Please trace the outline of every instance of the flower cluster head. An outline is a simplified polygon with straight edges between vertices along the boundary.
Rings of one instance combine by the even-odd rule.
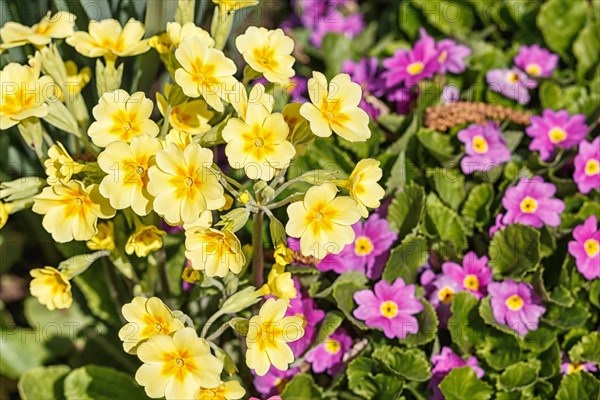
[[[352,314],[357,318],[364,321],[369,327],[382,329],[385,335],[388,339],[399,338],[404,339],[409,334],[417,334],[419,330],[419,323],[414,315],[422,311],[424,307],[420,300],[415,297],[415,285],[405,285],[403,278],[397,278],[392,285],[383,280],[375,284],[373,291],[368,289],[359,291],[354,294],[354,299],[358,305]]]
[[[569,253],[575,258],[577,269],[587,280],[591,280],[600,278],[600,231],[598,228],[598,222],[596,216],[592,215],[586,219],[585,223],[574,228],[573,233],[574,240],[569,242],[568,247]]]
[[[442,265],[442,269],[444,274],[456,282],[462,291],[470,292],[478,298],[482,298],[487,292],[487,286],[490,282],[492,277],[492,270],[487,264],[488,260],[487,256],[477,257],[476,253],[471,251],[465,254],[463,259],[462,266],[452,262],[447,262]]]
[[[564,375],[568,375],[576,373],[580,371],[584,371],[588,372],[593,373],[598,371],[598,367],[597,363],[591,362],[572,362],[569,358],[566,353],[562,353],[561,373]]]
[[[46,306],[49,310],[62,309],[66,309],[70,307],[73,302],[71,288],[70,277],[53,267],[45,266],[47,267],[34,269],[29,272],[33,279],[30,284],[30,293],[37,298],[40,303]]]
[[[204,271],[208,277],[224,277],[230,272],[235,273],[239,273],[246,261],[241,244],[236,235],[227,229],[219,230],[204,226],[201,224],[195,224],[186,228],[185,232],[186,238],[185,242],[186,256],[191,262],[192,269]]]
[[[511,279],[500,282],[493,282],[488,285],[488,290],[490,294],[490,303],[494,317],[499,324],[505,325],[521,335],[526,335],[528,331],[533,331],[537,330],[540,318],[546,311],[545,307],[541,305],[541,301],[529,283],[523,282],[517,282]]]
[[[532,139],[529,149],[533,151],[538,151],[542,160],[548,160],[557,148],[567,149],[579,144],[583,140],[587,134],[589,129],[585,122],[585,115],[579,114],[575,115],[571,115],[565,110],[554,111],[550,109],[545,109],[541,116],[531,116],[531,126],[526,128],[526,132]]]
[[[517,186],[510,187],[506,191],[502,203],[506,211],[503,221],[504,224],[509,224],[518,223],[535,227],[540,228],[545,225],[553,227],[560,225],[561,219],[560,215],[565,208],[564,201],[553,198],[557,188],[552,183],[545,183],[541,177],[535,176],[531,178],[525,177],[521,178]]]
[[[531,99],[529,92],[529,90],[536,88],[538,83],[521,70],[516,68],[510,69],[494,69],[487,72],[486,79],[490,90],[497,92],[508,98],[515,100],[521,104],[528,104]]]
[[[457,136],[460,141],[464,143],[466,156],[461,161],[461,168],[464,174],[471,174],[475,171],[488,171],[501,164],[510,160],[511,154],[507,146],[506,141],[501,132],[498,124],[494,122],[490,122],[484,125],[472,125],[460,131]]]
[[[352,345],[352,339],[341,327],[322,343],[308,353],[305,358],[311,365],[313,372],[318,373],[322,373],[326,371],[329,375],[334,375],[340,367],[344,354],[346,354]]]
[[[575,169],[573,178],[578,187],[579,191],[585,194],[590,193],[593,189],[600,190],[600,137],[597,137],[590,143],[584,140],[580,143],[579,152],[574,161]]]
[[[531,46],[521,46],[517,55],[514,60],[515,65],[533,78],[546,78],[551,77],[553,72],[556,68],[559,60],[559,57],[546,49],[534,44]]]
[[[54,14],[49,12],[36,24],[30,27],[11,21],[6,22],[0,29],[0,37],[2,40],[0,47],[3,50],[24,45],[30,43],[39,48],[50,44],[53,39],[61,39],[69,37],[73,34],[76,17],[75,15],[65,11],[59,11]]]

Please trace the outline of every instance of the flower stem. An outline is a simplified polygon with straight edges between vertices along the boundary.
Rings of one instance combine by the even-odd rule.
[[[261,287],[263,283],[264,256],[263,251],[263,245],[262,234],[264,211],[260,209],[253,215],[253,227],[252,240],[253,258],[252,262],[253,274],[253,279],[255,287]]]

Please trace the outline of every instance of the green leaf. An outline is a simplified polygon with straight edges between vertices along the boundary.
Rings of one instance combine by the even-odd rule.
[[[585,26],[581,31],[573,44],[573,52],[578,62],[577,67],[577,74],[580,82],[586,80],[586,77],[593,67],[597,65],[600,60],[600,3],[592,3],[592,12],[589,13],[587,22]]]
[[[475,21],[473,17],[473,10],[466,4],[462,1],[442,0],[438,0],[434,3],[424,0],[411,0],[412,4],[421,9],[428,23],[447,35],[456,35],[467,34],[472,27]]]
[[[350,272],[342,275],[336,280],[332,286],[332,294],[339,308],[349,320],[361,329],[367,329],[366,325],[361,321],[357,320],[352,314],[352,312],[356,306],[353,297],[354,293],[365,288],[367,280],[363,273],[354,273]]]
[[[322,52],[326,67],[326,74],[328,78],[331,78],[337,74],[338,74],[341,69],[342,64],[344,60],[351,58],[351,45],[352,41],[344,35],[337,33],[329,32],[323,37],[322,46]]]
[[[0,328],[1,345],[0,354],[0,370],[4,376],[13,379],[17,379],[24,372],[32,368],[41,366],[49,356],[49,350],[46,348],[45,343],[42,339],[42,331],[38,331],[20,328]]]
[[[410,334],[404,339],[398,339],[399,342],[411,347],[421,346],[434,340],[438,330],[438,319],[434,308],[430,303],[422,299],[421,301],[425,309],[415,316],[417,319],[419,330],[417,334]]]
[[[401,190],[395,193],[394,197],[389,207],[387,219],[391,229],[398,232],[398,239],[401,240],[408,234],[414,231],[421,219],[423,214],[425,202],[425,192],[423,187],[411,182]]]
[[[595,331],[583,336],[579,342],[569,350],[569,357],[572,362],[578,362],[582,361],[586,362],[593,362],[600,365],[600,332]]]
[[[600,279],[595,279],[590,286],[589,291],[589,300],[591,304],[600,309]]]
[[[552,341],[552,345],[545,351],[534,356],[541,361],[541,368],[539,374],[541,378],[548,378],[553,377],[559,374],[562,361],[562,356],[560,348],[557,341]],[[537,381],[539,382],[536,385],[538,388],[541,381]]]
[[[424,237],[411,235],[405,237],[401,244],[394,248],[391,252],[384,270],[383,277],[388,282],[393,283],[397,278],[402,278],[406,284],[411,284],[416,282],[418,268],[422,266],[426,263],[428,255],[428,248],[427,241]]]
[[[519,224],[511,224],[504,229],[496,232],[490,244],[489,250],[490,258],[489,264],[492,268],[497,279],[505,277],[519,278],[536,268],[540,260],[540,234],[536,229]]]
[[[423,382],[428,380],[431,376],[431,366],[425,353],[419,349],[405,349],[384,345],[376,349],[371,356],[375,359],[379,361],[387,367],[391,373],[406,380]]]
[[[546,322],[553,326],[566,330],[586,325],[590,317],[590,313],[585,308],[579,304],[575,304],[570,307],[565,307],[549,302],[547,308],[546,312],[542,317]]]
[[[87,305],[93,314],[99,318],[107,321],[111,321],[121,323],[111,295],[106,284],[106,277],[103,273],[103,267],[111,268],[113,266],[107,266],[96,264],[80,275],[74,278],[75,283],[81,291],[86,299]]]
[[[417,132],[417,137],[422,146],[426,148],[437,160],[443,163],[454,157],[454,149],[451,143],[450,136],[434,131],[423,128]]]
[[[548,327],[542,326],[534,331],[529,331],[521,343],[523,348],[536,352],[540,353],[545,351],[557,341],[556,333]]]
[[[467,366],[453,369],[443,380],[439,385],[440,388],[446,400],[486,400],[491,398],[493,391],[490,385],[480,380],[479,379],[471,367]]]
[[[466,192],[464,187],[465,179],[464,175],[459,171],[455,169],[435,168],[427,171],[427,176],[432,177],[435,189],[442,201],[456,211],[466,196]]]
[[[425,229],[429,235],[437,236],[442,240],[458,250],[462,250],[466,249],[468,245],[466,233],[466,229],[459,215],[453,210],[446,206],[432,193],[427,196],[426,203],[426,208]]]
[[[456,344],[463,353],[472,353],[474,347],[483,341],[485,337],[485,324],[479,314],[479,301],[473,294],[466,292],[460,292],[455,294],[452,300],[451,309],[452,314],[448,321],[447,325],[454,344]]]
[[[111,368],[92,365],[89,365],[73,370],[66,378],[64,382],[65,396],[67,400],[107,400],[124,399],[137,400],[148,399],[143,388],[138,385],[134,378],[124,373]]]
[[[403,381],[394,377],[382,373],[375,375],[374,380],[377,387],[377,392],[372,399],[375,400],[385,400],[398,399],[402,392],[404,385]]]
[[[540,365],[539,360],[537,363],[533,362],[520,362],[509,366],[503,371],[498,380],[498,387],[504,390],[511,391],[526,389],[537,382]]]
[[[475,186],[471,189],[463,206],[461,214],[468,223],[481,229],[489,223],[490,219],[490,208],[494,198],[494,191],[492,185],[486,183],[482,183]]]
[[[560,86],[556,83],[550,80],[544,80],[540,86],[539,95],[541,103],[544,108],[549,108],[554,110],[558,110],[562,108],[564,100],[562,96],[562,90]]]
[[[374,397],[378,390],[378,385],[372,378],[379,367],[377,362],[369,357],[359,356],[349,363],[346,373],[348,378],[348,386],[354,393],[367,399],[370,399]]]
[[[57,366],[41,367],[32,368],[21,375],[18,385],[19,393],[22,400],[61,400],[65,398],[63,394],[63,383],[66,376],[71,369],[65,365],[55,365]]]
[[[484,322],[500,331],[513,336],[520,339],[519,334],[507,326],[508,325],[501,324],[496,320],[493,314],[490,302],[490,297],[488,296],[482,300],[479,306],[479,313]]]
[[[340,327],[345,317],[340,312],[336,311],[332,311],[328,312],[321,324],[321,326],[314,343],[313,346],[316,346],[323,342]]]
[[[522,351],[517,340],[514,336],[501,333],[496,331],[490,330],[486,336],[484,346],[478,350],[477,354],[492,368],[498,371],[502,371],[507,367],[519,361],[521,358]]]
[[[291,381],[286,386],[280,396],[285,400],[309,400],[322,398],[322,390],[314,381],[313,377],[311,375],[302,373],[295,375]]]
[[[600,382],[591,374],[584,371],[579,371],[581,372],[565,375],[562,380],[558,391],[556,395],[556,400],[597,400],[600,395]]]
[[[541,6],[537,21],[537,25],[543,34],[545,41],[549,48],[555,51],[564,57],[567,57],[567,53],[573,41],[583,26],[589,10],[587,3],[583,1],[561,0],[553,0],[545,3]]]

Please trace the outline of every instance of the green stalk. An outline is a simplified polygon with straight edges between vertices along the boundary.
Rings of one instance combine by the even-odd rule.
[[[260,209],[253,215],[253,222],[252,243],[253,255],[252,266],[254,286],[258,288],[262,286],[263,282],[264,259],[262,234],[264,211]]]

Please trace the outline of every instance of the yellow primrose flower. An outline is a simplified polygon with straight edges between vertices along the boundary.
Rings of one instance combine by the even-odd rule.
[[[289,83],[291,77],[295,75],[293,67],[295,60],[291,54],[294,48],[294,41],[289,37],[285,35],[282,29],[271,30],[261,27],[249,26],[245,33],[236,38],[236,47],[251,68],[256,71],[263,74],[268,81],[285,85]]]
[[[0,70],[0,129],[5,130],[19,123],[23,120],[30,117],[36,117],[40,118],[45,117],[48,113],[49,108],[45,102],[54,96],[54,92],[55,84],[51,77],[47,76],[40,77],[40,72],[39,68],[33,68],[27,65],[22,65],[15,63],[10,63],[2,70]]]
[[[100,184],[100,193],[110,201],[111,206],[117,209],[124,209],[130,206],[134,212],[141,216],[147,215],[152,210],[152,197],[148,191],[148,169],[155,164],[155,155],[163,148],[159,139],[144,134],[135,137],[128,143],[117,141],[109,143],[105,149],[98,157],[98,163],[101,169],[108,174],[102,180]]]
[[[95,251],[102,250],[106,250],[111,251],[115,249],[114,234],[114,223],[111,221],[107,221],[98,223],[97,228],[97,232],[86,244],[89,249]]]
[[[294,257],[294,251],[285,246],[285,244],[281,243],[276,246],[274,253],[274,258],[277,264],[285,266],[289,264],[293,261]]]
[[[83,170],[84,166],[74,161],[62,143],[58,142],[48,149],[48,159],[44,161],[46,175],[48,176],[47,181],[50,185],[60,182],[65,183],[72,179],[72,175],[79,173]]]
[[[372,208],[376,208],[380,206],[380,201],[385,194],[384,190],[378,183],[383,174],[380,165],[379,161],[372,159],[364,159],[358,162],[347,181],[347,187],[349,191],[350,197],[354,199],[358,204],[362,217],[367,218],[368,214],[367,207]]]
[[[115,60],[119,57],[135,56],[147,52],[149,49],[148,40],[142,40],[145,33],[144,25],[131,17],[126,24],[122,27],[118,20],[112,19],[105,19],[101,21],[90,21],[88,28],[89,33],[84,31],[77,31],[67,38],[66,42],[73,47],[81,54],[90,58],[104,57],[107,63],[114,64]]]
[[[72,180],[65,184],[61,183],[45,187],[39,195],[35,196],[32,211],[44,215],[42,222],[43,227],[50,233],[56,242],[63,243],[75,240],[89,240],[96,234],[98,218],[112,218],[115,214],[115,210],[110,206],[109,201],[100,195],[97,184],[93,184],[85,188],[81,182]]]
[[[201,387],[199,393],[195,398],[201,400],[236,400],[240,399],[244,396],[246,392],[237,380],[232,380],[221,383],[219,386],[212,388],[207,388]]]
[[[80,70],[75,62],[71,60],[64,61],[65,68],[67,72],[67,79],[64,85],[68,90],[68,94],[72,96],[79,94],[84,87],[90,82],[92,74],[91,75],[91,70],[88,66],[84,67]]]
[[[166,136],[165,134],[164,140],[165,144],[173,143],[179,147],[181,151],[184,151],[187,146],[192,142],[192,137],[190,133],[176,130],[172,128]]]
[[[369,118],[366,112],[358,107],[362,96],[361,86],[351,81],[348,74],[340,74],[334,77],[329,84],[323,74],[318,72],[313,72],[313,78],[308,80],[309,95],[311,103],[304,103],[300,109],[300,114],[309,121],[312,132],[319,137],[329,137],[334,132],[350,142],[366,141],[372,135],[368,126]]]
[[[216,210],[225,204],[224,189],[219,183],[218,178],[210,169],[213,161],[213,153],[208,149],[202,148],[199,144],[191,143],[182,151],[175,143],[170,143],[156,155],[156,165],[150,167],[148,174],[150,179],[148,185],[148,190],[154,197],[153,209],[171,225],[177,225],[183,222],[191,223],[197,220],[201,213],[207,210]]]
[[[254,369],[257,376],[264,376],[268,371],[271,365],[282,371],[286,371],[289,364],[294,361],[293,352],[287,343],[300,339],[304,335],[303,318],[298,316],[285,316],[288,304],[285,300],[269,298],[262,306],[257,316],[253,316],[250,320],[246,342],[247,346],[246,361],[249,368]]]
[[[196,225],[186,229],[185,234],[185,254],[192,264],[192,268],[199,270],[203,270],[207,276],[212,277],[216,276],[221,277],[225,277],[230,271],[236,274],[240,272],[246,261],[245,255],[242,251],[241,244],[236,235],[226,229],[222,231],[207,227]]]
[[[245,122],[236,118],[231,118],[223,130],[222,137],[227,143],[225,150],[229,163],[234,168],[244,168],[247,176],[252,179],[272,180],[276,169],[281,169],[288,166],[295,153],[295,147],[286,140],[289,130],[280,113],[270,114],[266,108],[259,103],[249,103]]]
[[[53,38],[57,39],[67,37],[73,34],[74,25],[76,17],[75,15],[64,11],[60,11],[52,15],[50,11],[45,15],[39,23],[29,27],[23,25],[12,21],[6,22],[0,30],[0,37],[3,42],[0,47],[4,49],[21,46],[25,44],[30,43],[37,47],[47,46]]]
[[[200,387],[216,387],[221,384],[220,375],[223,368],[223,362],[211,354],[209,345],[204,339],[198,338],[193,328],[188,327],[176,331],[172,336],[162,334],[153,336],[137,348],[137,355],[144,364],[136,372],[135,379],[140,385],[145,387],[146,394],[152,398],[166,397],[166,400],[193,399],[198,392]]]
[[[136,354],[138,345],[142,342],[156,335],[167,335],[184,328],[184,324],[178,319],[174,317],[170,309],[157,297],[152,297],[148,299],[139,296],[134,298],[131,303],[125,304],[122,308],[122,313],[125,319],[129,322],[121,328],[118,334],[123,343],[124,350],[131,354]]]
[[[226,57],[222,51],[209,47],[200,37],[192,37],[183,39],[175,53],[176,58],[182,66],[175,71],[175,80],[182,88],[185,95],[194,98],[202,96],[211,107],[221,113],[224,109],[221,99],[226,100],[228,91],[232,89],[236,81],[233,75],[236,73],[237,69],[233,61]]]
[[[208,122],[214,116],[214,112],[210,111],[207,104],[204,100],[199,99],[190,101],[171,107],[168,117],[169,123],[174,129],[194,135],[205,133],[211,129],[211,127]],[[160,93],[156,93],[157,104],[161,115],[165,116],[168,106],[167,99],[170,93],[171,85],[167,84],[165,87],[165,94],[167,98]]]
[[[34,278],[30,284],[30,291],[33,296],[37,298],[39,302],[50,310],[61,309],[66,309],[70,307],[72,303],[71,285],[68,276],[64,274],[60,271],[52,267],[47,266],[43,268],[37,268],[30,271],[30,275]]]
[[[313,256],[318,259],[322,259],[329,253],[338,254],[348,244],[354,242],[355,234],[351,226],[360,219],[360,213],[356,201],[347,196],[336,197],[337,189],[333,183],[325,183],[318,186],[313,186],[307,191],[303,201],[298,201],[289,205],[287,209],[289,220],[286,226],[287,235],[300,239],[301,252],[305,256]]]
[[[184,38],[197,37],[210,48],[210,47],[214,47],[215,43],[214,39],[210,35],[209,33],[200,27],[197,26],[192,22],[185,23],[183,26],[176,22],[168,22],[166,26],[166,30],[168,34],[173,47],[179,47],[179,46]]]
[[[289,304],[289,300],[294,298],[298,295],[290,272],[285,272],[285,265],[274,264],[267,278],[267,284],[271,294],[280,299],[285,299]]]
[[[2,229],[6,224],[8,220],[8,218],[12,208],[11,204],[0,201],[0,229]]]
[[[258,5],[260,0],[213,0],[213,3],[217,4],[221,8],[222,12],[228,12],[248,7]]]
[[[152,225],[148,226],[139,226],[136,230],[129,238],[125,246],[125,252],[130,255],[134,253],[139,257],[146,257],[151,252],[153,252],[159,249],[163,246],[162,236],[163,236],[167,233]]]
[[[297,155],[305,155],[309,143],[313,142],[315,138],[309,128],[305,118],[300,113],[301,103],[295,103],[290,103],[284,106],[282,113],[284,120],[289,128],[288,140],[295,146]]]
[[[272,95],[266,92],[264,85],[260,84],[261,83],[254,85],[249,94],[247,93],[246,88],[241,82],[236,82],[233,89],[228,98],[228,101],[232,104],[240,119],[245,120],[249,102],[250,103],[255,103],[263,105],[267,109],[268,113],[272,112],[274,104],[274,99]]]
[[[104,93],[100,99],[99,104],[94,107],[92,111],[96,121],[89,126],[88,134],[95,145],[102,147],[106,147],[109,143],[116,141],[130,142],[136,136],[147,134],[154,138],[159,134],[159,129],[155,122],[150,119],[152,113],[153,105],[152,101],[144,96],[144,92],[137,92],[130,95],[121,88],[112,92]]]

